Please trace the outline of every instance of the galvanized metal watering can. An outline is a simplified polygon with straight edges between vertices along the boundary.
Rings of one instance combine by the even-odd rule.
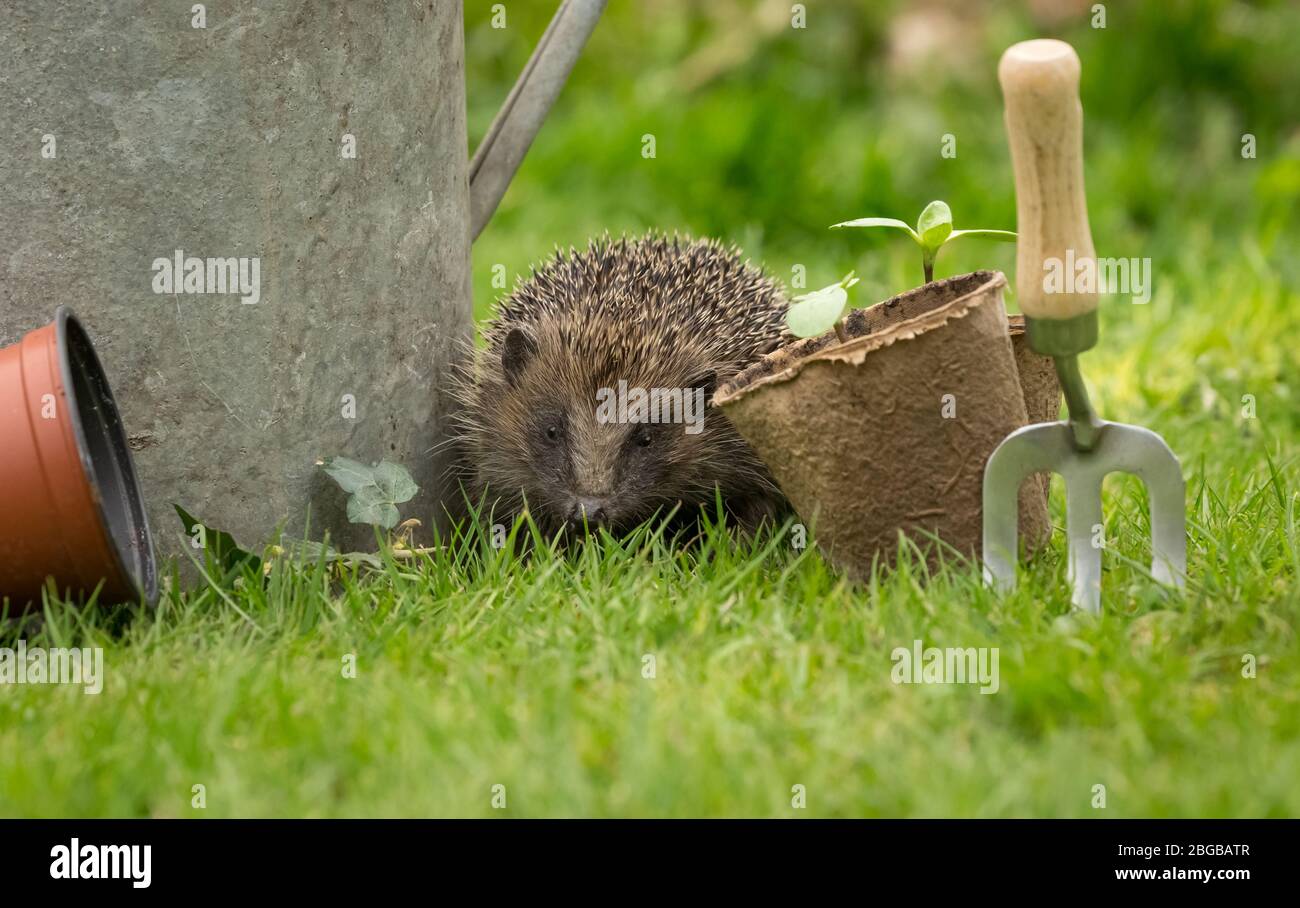
[[[439,454],[449,402],[444,390],[456,349],[471,334],[470,243],[489,219],[605,6],[605,0],[565,0],[472,161],[467,156],[462,8],[450,0],[418,4],[368,0],[263,5],[244,0],[167,11],[143,0],[93,5],[67,0],[12,0],[0,6],[0,57],[11,62],[0,84],[0,191],[6,216],[0,220],[0,347],[50,320],[59,303],[72,305],[96,344],[121,411],[155,535],[163,549],[177,550],[179,525],[172,502],[250,544],[261,544],[279,527],[300,534],[309,511],[313,535],[325,529],[344,544],[366,544],[371,530],[347,524],[342,497],[316,467],[317,458],[334,454],[404,463],[424,487],[409,514],[427,520],[439,513]]]

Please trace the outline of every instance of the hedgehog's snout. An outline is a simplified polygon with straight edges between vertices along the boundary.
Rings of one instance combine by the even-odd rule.
[[[607,522],[609,514],[607,502],[601,498],[580,496],[573,499],[566,517],[566,523],[571,529],[581,530],[585,525],[593,529],[602,526]]]

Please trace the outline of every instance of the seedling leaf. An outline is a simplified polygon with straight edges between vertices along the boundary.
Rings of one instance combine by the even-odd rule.
[[[375,482],[376,469],[350,459],[342,457],[330,457],[323,462],[323,469],[345,492],[354,493],[363,486]]]
[[[400,517],[397,507],[384,493],[376,483],[360,486],[349,499],[347,505],[347,514],[350,522],[377,525],[390,530],[398,523]]]
[[[919,217],[916,231],[919,236],[919,241],[926,250],[934,252],[944,243],[952,232],[952,214],[949,206],[941,200],[935,200],[928,204]]]
[[[1010,231],[987,229],[965,229],[963,230],[954,230],[948,237],[948,242],[964,236],[970,236],[991,239],[1003,242],[1014,242],[1017,238],[1017,233]]]
[[[395,503],[400,503],[408,501],[418,492],[419,488],[407,470],[401,465],[382,460],[374,469],[374,481],[383,493],[386,500]]]
[[[321,467],[350,495],[347,504],[347,512],[350,522],[377,525],[391,530],[398,522],[400,515],[396,505],[410,500],[420,490],[408,471],[399,464],[383,461],[372,467],[343,457],[333,457],[320,462]]]
[[[933,280],[934,264],[939,249],[949,241],[964,236],[970,236],[1008,242],[1016,240],[1016,234],[1009,231],[982,229],[954,230],[950,206],[941,200],[934,200],[927,205],[920,215],[915,230],[903,222],[892,218],[863,218],[832,225],[833,228],[886,226],[906,231],[921,248],[924,279],[928,283]]]
[[[831,225],[831,229],[851,227],[889,227],[903,230],[920,243],[920,238],[910,225],[898,219],[875,217],[868,217],[851,220]]]
[[[858,283],[856,278],[851,273],[843,281],[795,298],[787,311],[787,323],[792,333],[799,337],[810,337],[817,336],[831,329],[843,316],[847,307],[848,297],[846,288]]]

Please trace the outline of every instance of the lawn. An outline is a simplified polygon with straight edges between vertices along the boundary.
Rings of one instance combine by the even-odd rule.
[[[487,317],[500,264],[508,274],[595,233],[669,229],[730,239],[788,283],[802,266],[814,288],[857,268],[861,305],[919,283],[919,262],[902,240],[825,230],[827,224],[866,214],[910,218],[932,197],[950,202],[958,225],[1014,229],[1015,207],[995,72],[1002,48],[1044,34],[1069,39],[1083,58],[1087,175],[1093,233],[1099,254],[1152,260],[1151,302],[1104,299],[1101,344],[1082,361],[1102,416],[1157,430],[1179,454],[1188,486],[1189,586],[1178,594],[1149,582],[1144,490],[1135,479],[1108,480],[1103,615],[1070,612],[1061,536],[1025,569],[1015,594],[994,595],[971,566],[955,562],[932,575],[906,554],[863,585],[837,578],[813,547],[796,548],[790,528],[749,540],[714,525],[696,546],[670,545],[650,526],[629,540],[596,539],[565,555],[542,545],[526,557],[466,525],[431,555],[347,571],[279,561],[266,578],[174,584],[155,612],[49,603],[43,619],[0,629],[0,645],[103,647],[107,680],[97,697],[74,687],[7,686],[0,695],[0,816],[1300,816],[1300,297],[1300,96],[1300,11],[1288,3],[1110,3],[1106,29],[1090,27],[1088,4],[1041,3],[1033,20],[1016,4],[811,3],[805,30],[789,28],[789,3],[613,4],[498,214],[474,249],[475,309]],[[492,29],[487,4],[466,9],[471,137],[480,136],[544,24],[546,4],[510,4],[508,29]],[[925,646],[998,648],[1000,686],[894,684],[892,650]],[[1014,247],[971,242],[942,252],[940,277],[987,266],[1014,274]],[[1064,525],[1064,500],[1054,489],[1053,522]],[[940,156],[944,135],[956,138],[956,158]]]

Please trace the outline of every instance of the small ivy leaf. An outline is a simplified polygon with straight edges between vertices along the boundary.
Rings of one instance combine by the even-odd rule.
[[[1015,242],[1017,238],[1016,232],[990,229],[965,229],[953,231],[948,238],[948,242],[964,236],[990,239],[1003,242]]]
[[[919,217],[916,232],[919,236],[921,244],[928,250],[937,250],[946,241],[953,230],[951,210],[947,204],[939,199],[928,204]]]
[[[375,469],[353,460],[342,457],[330,457],[321,464],[324,470],[345,492],[354,493],[364,485],[375,482]]]
[[[874,217],[867,217],[833,224],[830,229],[853,227],[889,227],[902,230],[909,234],[914,240],[921,241],[917,234],[910,225],[898,219]]]
[[[261,571],[262,559],[258,556],[241,548],[231,534],[203,524],[175,502],[173,506],[182,522],[187,535],[193,538],[198,527],[203,527],[204,550],[223,571],[228,572],[246,563],[256,571]]]
[[[792,333],[799,337],[811,337],[819,335],[831,329],[843,316],[847,305],[848,296],[844,286],[835,284],[796,298],[787,310],[787,323]]]
[[[419,491],[419,487],[414,481],[409,473],[403,466],[383,460],[374,469],[374,481],[384,494],[386,500],[396,504],[408,501]]]
[[[350,522],[375,525],[391,530],[398,523],[400,516],[395,504],[388,498],[378,485],[372,482],[357,489],[347,501],[347,515]]]

